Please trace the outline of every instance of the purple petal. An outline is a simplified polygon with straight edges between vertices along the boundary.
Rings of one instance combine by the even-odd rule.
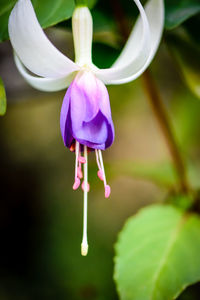
[[[79,131],[75,132],[73,132],[74,138],[82,144],[87,146],[91,148],[104,150],[110,146],[113,143],[114,139],[114,128],[113,123],[111,124],[110,125],[104,115],[100,112],[99,112],[97,116],[91,121],[87,123],[84,123],[82,127]]]
[[[92,121],[88,122],[83,122],[82,126],[79,130],[75,132],[75,139],[79,141],[81,141],[82,144],[88,145],[87,142],[89,143],[98,144],[105,144],[105,143],[107,139],[108,132],[107,127],[107,123],[105,118],[100,112]]]
[[[107,139],[105,145],[105,149],[111,146],[114,141],[115,134],[114,127],[112,119],[111,119],[110,123],[108,125],[108,134]]]
[[[104,115],[105,115],[107,119],[112,119],[111,114],[110,103],[109,99],[109,95],[106,87],[103,82],[102,82],[98,79],[97,78],[98,86],[98,90],[99,104],[99,108]]]
[[[73,87],[71,91],[71,113],[72,119],[77,121],[78,124],[81,121],[89,122],[91,120],[97,115],[99,109],[98,96],[98,89],[97,82],[95,77],[92,73],[88,71],[83,71],[85,72],[79,72],[74,81],[73,82]]]
[[[67,91],[63,100],[62,107],[61,106],[60,121],[60,127],[62,136],[65,146],[70,147],[69,145],[69,141],[72,138],[70,133],[71,123],[70,113],[69,106],[70,103],[71,87],[72,89],[71,85],[70,85]]]
[[[104,84],[99,80],[89,71],[79,72],[79,73],[71,84],[64,98],[61,112],[60,127],[65,146],[69,147],[74,139],[78,141],[82,144],[94,149],[100,149],[104,150],[112,144],[114,139],[114,128],[112,120],[109,99],[107,90]]]

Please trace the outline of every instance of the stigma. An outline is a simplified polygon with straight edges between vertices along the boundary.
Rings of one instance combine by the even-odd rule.
[[[75,152],[75,175],[74,179],[73,190],[76,190],[81,186],[82,189],[84,194],[83,201],[83,234],[81,246],[81,255],[86,256],[88,252],[87,228],[87,217],[88,197],[88,193],[90,189],[90,185],[88,181],[88,154],[93,149],[91,149],[85,145],[80,144],[78,141],[74,141],[71,145],[70,147],[70,151]],[[96,158],[97,166],[97,175],[99,179],[103,182],[104,186],[104,190],[105,198],[109,198],[111,191],[111,187],[107,184],[106,177],[103,160],[102,151],[98,149],[94,149]],[[82,180],[82,184],[81,185],[81,180]]]

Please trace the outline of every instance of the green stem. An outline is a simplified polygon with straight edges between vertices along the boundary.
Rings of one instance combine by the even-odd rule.
[[[172,129],[167,111],[159,93],[157,89],[154,81],[149,71],[147,70],[143,73],[142,77],[145,88],[146,89],[149,101],[155,116],[161,129],[170,153],[172,158],[177,175],[179,182],[179,187],[181,192],[188,194],[190,191],[189,183],[188,182],[186,168],[180,151],[175,137]]]
[[[78,6],[88,6],[88,1],[86,0],[75,0],[75,5]]]

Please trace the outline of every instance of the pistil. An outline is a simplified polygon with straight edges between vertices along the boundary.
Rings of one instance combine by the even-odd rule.
[[[81,246],[81,254],[84,256],[86,256],[88,252],[87,232],[87,212],[88,194],[88,171],[87,146],[84,146],[84,156],[85,160],[84,167],[84,188],[83,186],[84,194],[83,211],[83,236]]]

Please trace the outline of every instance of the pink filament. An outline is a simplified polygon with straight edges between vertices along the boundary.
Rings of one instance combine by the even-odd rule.
[[[106,181],[106,177],[104,168],[102,155],[101,150],[95,150],[97,165],[99,170],[98,170],[97,174],[100,180],[103,181],[104,185],[105,193],[105,198],[108,198],[110,196],[111,190],[110,186],[108,185]]]
[[[76,156],[75,171],[75,180],[73,186],[73,190],[75,190],[79,188],[81,181],[79,180],[83,178],[82,168],[82,164],[85,164],[86,162],[86,158],[83,156],[81,156],[81,153],[79,149],[79,144],[80,143],[76,142],[75,147]],[[110,196],[111,190],[110,186],[107,184],[106,179],[104,167],[103,162],[102,154],[100,150],[95,150],[96,154],[96,158],[98,167],[98,171],[97,174],[100,180],[103,181],[105,190],[105,198],[107,198]],[[82,190],[85,191],[85,185],[84,180],[81,185]],[[88,182],[87,184],[87,192],[89,192],[90,188],[90,186]]]
[[[79,164],[79,167],[77,169],[77,175],[81,180],[83,178],[83,174],[81,168],[81,164]]]
[[[79,156],[78,159],[79,162],[84,164],[85,162],[86,164],[86,160],[85,157],[81,156]]]

